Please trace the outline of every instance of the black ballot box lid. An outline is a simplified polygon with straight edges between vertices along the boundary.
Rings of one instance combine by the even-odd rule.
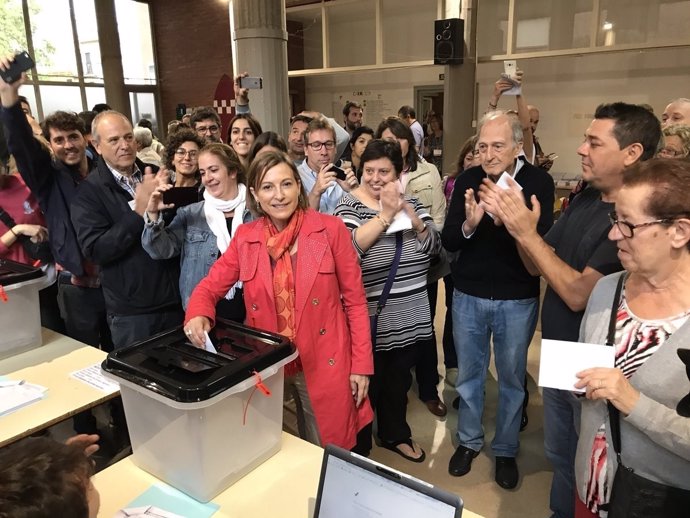
[[[295,352],[295,346],[290,340],[282,336],[221,319],[217,319],[216,326],[209,334],[218,353],[214,353],[192,346],[181,326],[156,335],[148,339],[110,353],[102,364],[102,369],[117,378],[123,379],[175,401],[185,403],[205,401],[240,383],[289,356]]]
[[[6,259],[0,259],[0,285],[5,286],[16,284],[41,277],[43,273],[41,269]]]

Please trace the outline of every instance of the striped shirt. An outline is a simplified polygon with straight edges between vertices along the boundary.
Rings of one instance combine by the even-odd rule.
[[[406,200],[412,204],[418,216],[426,225],[428,232],[423,242],[418,241],[415,230],[404,230],[401,258],[386,305],[378,319],[376,346],[377,351],[388,350],[412,345],[418,341],[432,338],[432,327],[426,287],[430,257],[439,253],[441,245],[439,235],[429,214],[416,199],[405,196]],[[357,228],[376,216],[379,212],[368,207],[351,194],[346,193],[335,210],[334,215],[339,216],[353,235],[353,243],[361,262],[364,286],[367,298],[369,314],[374,314],[393,261],[396,245],[395,234],[381,234],[377,242],[365,252],[357,244],[354,237]]]

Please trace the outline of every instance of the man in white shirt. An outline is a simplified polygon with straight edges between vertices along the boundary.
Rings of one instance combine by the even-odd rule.
[[[415,146],[418,154],[422,147],[424,136],[424,131],[420,123],[416,119],[416,114],[415,109],[408,105],[403,105],[398,111],[398,117],[402,119],[410,128],[413,134],[415,141]]]

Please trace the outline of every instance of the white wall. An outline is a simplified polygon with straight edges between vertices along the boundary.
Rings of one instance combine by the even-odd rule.
[[[673,49],[589,55],[578,57],[547,58],[518,61],[518,66],[525,71],[524,95],[528,103],[537,105],[540,109],[540,123],[537,133],[545,153],[555,152],[559,157],[551,171],[574,173],[580,173],[579,158],[575,151],[578,146],[598,104],[619,101],[631,103],[648,103],[659,117],[670,99],[680,97],[690,97],[690,63],[688,59],[688,49]],[[503,68],[501,63],[479,64],[477,71],[477,80],[479,84],[479,109],[483,111],[493,88],[493,83]],[[503,98],[500,103],[499,108],[512,108],[516,105],[511,98]]]
[[[438,79],[439,73],[443,73],[443,66],[429,66],[411,69],[349,74],[341,74],[307,78],[306,83],[307,109],[319,111],[333,117],[339,122],[343,119],[341,110],[346,101],[350,100],[364,103],[364,124],[375,128],[385,116],[396,115],[399,107],[403,105],[414,105],[414,86],[433,85],[442,87],[443,82]]]
[[[518,61],[518,66],[525,71],[524,93],[528,102],[541,108],[540,124],[537,134],[546,153],[555,152],[559,157],[552,172],[575,174],[580,172],[579,158],[575,151],[599,103],[620,101],[651,104],[657,115],[661,114],[669,99],[680,97],[690,97],[690,65],[687,48],[670,49],[534,59]],[[375,128],[382,115],[395,115],[402,104],[414,104],[414,86],[442,85],[437,76],[445,69],[439,66],[428,66],[415,69],[308,77],[306,81],[307,108],[321,111],[341,122],[340,109],[347,100],[365,101],[368,105],[364,113],[365,123]],[[483,114],[495,80],[502,69],[502,62],[480,64],[477,68],[479,109]],[[509,109],[515,106],[512,98],[503,98],[498,107]]]

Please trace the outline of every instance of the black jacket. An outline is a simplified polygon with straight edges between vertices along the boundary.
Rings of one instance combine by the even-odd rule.
[[[27,186],[36,198],[46,218],[50,245],[56,261],[73,274],[79,276],[84,275],[83,258],[70,216],[70,204],[76,195],[78,187],[82,180],[80,174],[60,161],[53,160],[49,152],[34,138],[32,130],[19,103],[9,108],[2,107],[0,114],[4,126],[10,152],[15,158],[19,172]]]
[[[472,236],[468,239],[463,236],[461,227],[465,219],[464,195],[467,188],[472,188],[476,195],[483,179],[488,177],[480,165],[464,172],[456,179],[448,213],[442,232],[442,240],[444,248],[451,252],[460,252],[458,258],[450,264],[455,288],[468,295],[485,299],[516,300],[539,296],[539,277],[531,276],[524,266],[520,258],[515,241],[504,226],[496,226],[490,216],[485,214]],[[544,235],[553,225],[554,183],[552,177],[542,169],[523,163],[514,180],[522,186],[527,205],[531,208],[530,196],[535,194],[541,206],[541,214],[537,229],[540,235]]]
[[[178,279],[175,274],[177,260],[153,260],[141,247],[141,237],[144,225],[144,219],[131,209],[129,203],[132,199],[129,193],[118,185],[103,159],[99,157],[97,165],[80,187],[79,192],[72,204],[72,219],[84,256],[101,267],[101,281],[108,313],[123,315],[141,314],[173,309],[180,306]],[[137,166],[143,172],[145,165],[137,159]]]

